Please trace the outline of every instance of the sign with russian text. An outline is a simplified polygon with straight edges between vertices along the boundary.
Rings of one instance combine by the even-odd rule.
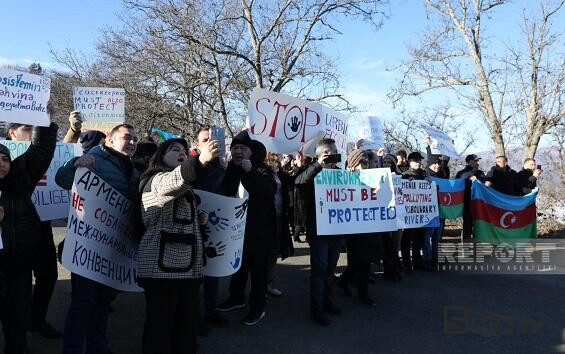
[[[125,121],[125,90],[121,88],[85,87],[73,87],[73,98],[74,110],[81,112],[81,118],[83,119],[82,128],[84,130],[94,129],[93,130],[107,131],[120,124]]]
[[[206,261],[203,270],[204,275],[208,276],[219,277],[229,276],[238,271],[241,265],[247,212],[248,198],[233,198],[199,190],[193,190],[201,199],[200,209],[208,213],[208,224],[206,228],[206,233],[204,241],[204,252],[206,257]]]
[[[56,184],[55,179],[56,172],[62,165],[73,157],[82,155],[82,149],[80,144],[57,143],[53,158],[46,173],[41,178],[32,195],[32,200],[42,221],[66,218],[69,212],[70,198],[70,192],[62,188]],[[0,140],[0,144],[5,145],[10,151],[12,161],[13,160],[27,151],[31,142],[7,140]]]
[[[459,155],[454,147],[452,139],[446,134],[440,130],[425,124],[420,124],[421,127],[426,133],[430,138],[430,146],[432,154],[443,155],[447,156],[454,159],[459,159]]]
[[[300,99],[268,90],[255,88],[248,103],[248,111],[247,125],[250,137],[263,143],[269,151],[277,153],[294,153],[300,150],[304,144],[314,144],[322,138],[330,138],[335,140],[339,152],[345,153],[347,147],[348,133],[348,120],[346,116],[317,102]]]
[[[317,231],[318,235],[329,235],[356,234],[397,230],[395,199],[390,169],[380,168],[352,172],[334,169],[323,169],[315,178],[315,196]]]
[[[397,212],[397,221],[399,229],[404,229],[426,227],[436,227],[440,226],[439,219],[439,213],[437,195],[437,187],[435,182],[430,182],[426,180],[410,180],[395,176],[394,180],[394,184]]]
[[[350,141],[354,143],[360,140],[363,140],[359,147],[364,150],[369,150],[383,148],[384,146],[384,137],[382,123],[379,117],[373,116],[362,116],[349,122],[349,131]]]
[[[0,68],[0,121],[19,123],[40,126],[49,126],[50,120],[47,111],[47,105],[50,95],[50,78],[44,76],[32,74],[6,68]]]
[[[85,168],[80,168],[76,171],[72,190],[70,211],[68,215],[68,219],[62,263],[71,272],[121,291],[142,291],[137,282],[137,244],[126,236],[131,230],[129,216],[132,204],[129,200],[93,172]]]

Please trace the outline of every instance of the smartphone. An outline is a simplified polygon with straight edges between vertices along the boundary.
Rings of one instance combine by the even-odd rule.
[[[541,170],[541,165],[537,165],[537,169],[540,170]]]
[[[340,163],[341,161],[341,154],[331,154],[326,158],[325,163]]]
[[[209,131],[209,139],[212,140],[217,140],[219,143],[219,156],[224,156],[226,151],[225,140],[225,129],[220,127],[211,127]]]

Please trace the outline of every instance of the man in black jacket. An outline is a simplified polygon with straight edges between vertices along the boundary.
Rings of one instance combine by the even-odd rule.
[[[494,189],[499,192],[509,195],[519,195],[517,185],[517,172],[508,166],[508,161],[506,156],[501,155],[496,157],[496,165],[492,167],[490,171],[487,173],[485,185]]]
[[[464,204],[463,211],[463,239],[470,239],[473,232],[473,221],[471,213],[471,192],[472,182],[476,179],[485,183],[486,177],[483,171],[479,169],[479,163],[481,158],[474,154],[471,154],[466,156],[465,160],[467,165],[464,169],[457,172],[456,178],[463,178],[465,181]]]
[[[536,161],[532,158],[528,158],[524,160],[523,169],[517,173],[517,193],[520,195],[525,195],[531,193],[533,189],[537,188],[537,180],[541,173],[541,169],[536,168]]]
[[[311,317],[318,325],[329,325],[330,322],[326,314],[341,315],[341,310],[335,306],[331,300],[331,284],[337,264],[341,247],[341,236],[317,236],[314,177],[324,168],[336,168],[336,163],[328,163],[328,157],[337,153],[337,148],[333,139],[321,139],[316,148],[316,160],[295,178],[295,186],[299,191],[304,203],[306,218],[306,237],[310,247],[311,277]]]
[[[4,353],[24,353],[26,348],[26,332],[28,324],[32,286],[32,267],[42,244],[41,222],[31,198],[33,192],[41,177],[45,174],[54,155],[58,127],[53,122],[50,127],[34,127],[32,131],[31,144],[27,151],[11,162],[10,152],[4,145],[0,145],[0,205],[2,209],[1,220],[3,249],[0,250],[0,272],[4,279],[5,295],[0,301],[0,316],[3,326],[5,342],[5,348]]]

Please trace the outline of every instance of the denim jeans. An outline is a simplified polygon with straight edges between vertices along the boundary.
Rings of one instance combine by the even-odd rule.
[[[429,265],[432,265],[433,263],[437,263],[438,257],[438,245],[441,238],[444,223],[444,219],[440,219],[440,226],[438,227],[424,228],[425,232],[424,233],[423,256],[424,262]]]
[[[69,354],[84,353],[84,344],[86,341],[86,354],[108,353],[108,344],[106,332],[110,304],[115,298],[117,294],[116,290],[94,281],[73,273],[71,276],[71,283],[72,289],[71,302],[68,310],[64,328],[63,343],[63,354]]]
[[[341,246],[341,240],[334,237],[319,236],[309,237],[311,272],[311,307],[314,309],[320,308],[325,304],[331,302],[331,284],[340,254]]]

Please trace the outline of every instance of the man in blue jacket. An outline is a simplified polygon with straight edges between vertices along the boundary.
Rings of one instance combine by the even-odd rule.
[[[84,344],[86,342],[86,353],[108,353],[108,345],[106,333],[108,315],[111,301],[116,297],[117,291],[109,287],[73,273],[71,277],[72,292],[71,303],[68,311],[63,334],[63,353],[82,353]],[[103,179],[123,195],[132,201],[136,199],[139,180],[139,175],[131,159],[136,150],[138,139],[133,126],[126,124],[122,124],[113,128],[104,145],[95,146],[89,152],[73,162],[68,162],[59,169],[56,176],[56,182],[63,188],[71,190],[76,169],[80,167],[88,168]]]

